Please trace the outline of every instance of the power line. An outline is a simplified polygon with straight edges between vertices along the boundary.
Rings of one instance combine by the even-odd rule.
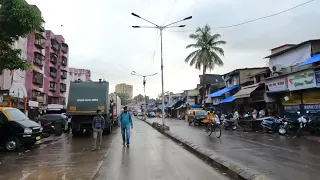
[[[308,1],[307,1],[303,3],[297,5],[288,9],[284,10],[280,12],[265,16],[254,19],[239,23],[231,25],[216,27],[210,29],[223,29],[230,28],[234,27],[239,26],[253,22],[261,20],[275,16],[282,14],[295,9],[299,7],[303,6],[312,2],[316,0],[310,0]],[[166,31],[175,32],[181,32],[196,31],[194,30],[189,30],[173,31],[168,30]]]

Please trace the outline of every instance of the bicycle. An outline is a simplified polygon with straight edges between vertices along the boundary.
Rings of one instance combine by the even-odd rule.
[[[218,138],[222,137],[221,136],[221,131],[222,131],[221,129],[220,122],[215,120],[210,120],[209,124],[208,122],[206,127],[206,131],[209,137],[210,136],[211,136],[213,132],[215,132],[215,136]]]

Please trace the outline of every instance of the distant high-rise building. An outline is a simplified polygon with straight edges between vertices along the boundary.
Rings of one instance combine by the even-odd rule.
[[[125,83],[120,83],[122,84],[117,84],[115,88],[115,92],[118,93],[123,93],[128,94],[129,98],[129,99],[133,99],[133,86]]]

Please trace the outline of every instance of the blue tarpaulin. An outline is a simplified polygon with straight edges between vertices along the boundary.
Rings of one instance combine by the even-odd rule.
[[[200,105],[192,104],[188,106],[191,108],[200,108]]]
[[[209,94],[208,97],[211,98],[222,96],[224,94],[238,87],[238,85],[233,85],[235,86],[228,87],[213,93]]]
[[[227,103],[232,102],[235,98],[232,96],[227,97],[226,99],[220,100],[219,104],[220,103]]]
[[[320,54],[317,54],[315,55],[302,63],[299,64],[299,67],[303,66],[317,62],[319,62],[320,60]]]

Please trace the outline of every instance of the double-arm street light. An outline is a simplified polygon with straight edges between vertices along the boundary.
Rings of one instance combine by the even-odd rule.
[[[148,22],[154,26],[131,26],[134,28],[155,28],[160,30],[161,46],[161,72],[162,90],[162,124],[165,125],[165,121],[164,116],[165,118],[164,107],[164,84],[163,65],[163,53],[162,32],[163,30],[168,28],[185,27],[185,25],[172,26],[175,24],[183,21],[188,20],[192,18],[192,16],[187,17],[181,20],[171,23],[168,24],[163,26],[160,26],[146,19],[145,19],[134,13],[131,13],[132,15],[145,21]]]
[[[142,75],[134,71],[132,71],[131,74],[137,76],[143,77],[143,83],[144,93],[144,97],[145,109],[147,109],[146,96],[145,92],[146,78],[148,77],[157,75],[159,73],[150,74],[146,75]]]

